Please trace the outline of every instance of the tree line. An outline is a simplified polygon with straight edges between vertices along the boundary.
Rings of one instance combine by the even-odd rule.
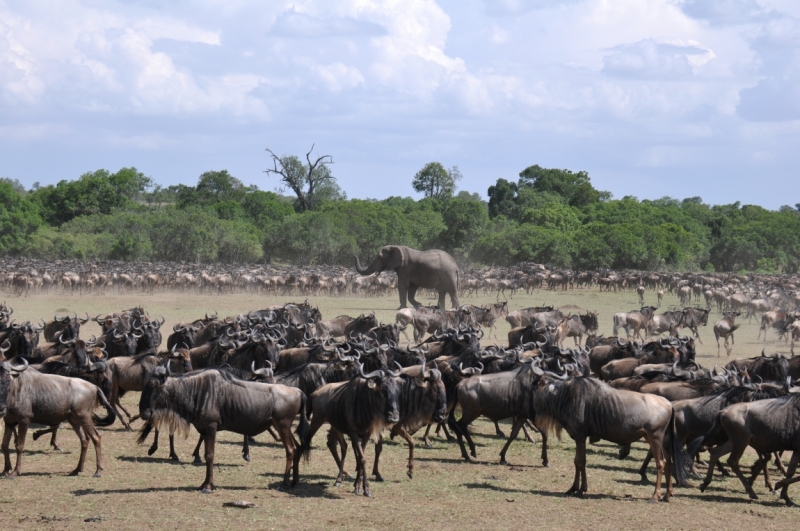
[[[160,186],[135,168],[123,168],[114,173],[102,169],[48,186],[35,185],[29,190],[13,179],[0,179],[0,255],[51,259],[91,259],[244,263],[351,264],[353,253],[367,260],[383,245],[391,243],[420,248],[439,248],[450,252],[463,267],[482,265],[506,266],[528,261],[575,269],[611,269],[797,272],[800,267],[800,204],[773,211],[752,204],[708,205],[701,198],[641,200],[631,196],[615,199],[607,192],[595,189],[587,173],[530,166],[514,180],[498,179],[488,190],[488,202],[475,193],[456,190],[461,175],[457,167],[449,168],[432,161],[413,176],[412,185],[424,198],[393,197],[377,200],[348,199],[331,173],[331,157],[278,157],[270,151],[273,165],[266,172],[281,185],[276,193],[245,185],[225,170],[204,172],[194,185]]]

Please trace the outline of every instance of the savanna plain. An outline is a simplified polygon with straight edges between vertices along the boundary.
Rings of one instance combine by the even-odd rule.
[[[241,458],[241,435],[220,432],[216,452],[216,491],[206,496],[196,490],[203,480],[204,468],[189,464],[197,432],[175,442],[181,463],[169,461],[166,436],[154,456],[147,457],[147,447],[136,445],[136,432],[125,431],[119,422],[101,431],[105,470],[101,478],[67,476],[78,460],[80,442],[68,427],[58,431],[63,452],[52,451],[46,436],[34,442],[29,434],[24,457],[24,475],[6,483],[0,502],[0,518],[8,529],[116,529],[120,530],[275,529],[599,529],[791,529],[800,515],[766,490],[761,479],[756,482],[757,501],[750,501],[737,478],[716,476],[706,493],[700,493],[695,479],[692,488],[678,488],[670,503],[647,504],[653,485],[641,483],[637,471],[647,451],[644,443],[635,443],[628,459],[617,459],[617,446],[604,442],[588,446],[588,494],[582,498],[564,496],[573,476],[574,443],[565,433],[561,442],[551,437],[550,468],[541,467],[540,446],[520,438],[510,447],[507,466],[497,464],[504,439],[497,436],[491,423],[479,419],[471,427],[478,449],[478,463],[463,463],[457,444],[434,436],[432,450],[416,444],[414,480],[406,477],[407,448],[403,440],[386,440],[381,460],[384,483],[373,483],[373,499],[352,495],[352,480],[334,488],[336,467],[325,445],[326,428],[318,431],[309,463],[300,462],[301,483],[291,492],[278,492],[284,461],[284,449],[264,433],[251,446],[251,463]],[[165,316],[164,339],[174,323],[199,317],[216,310],[221,317],[305,298],[267,296],[254,294],[204,295],[191,293],[119,294],[72,296],[58,292],[21,298],[5,294],[17,321],[51,319],[54,313],[75,312],[95,315],[141,305],[153,316]],[[566,313],[588,309],[599,312],[600,334],[611,335],[613,313],[639,308],[635,292],[601,293],[597,289],[519,293],[508,300],[510,310],[551,303]],[[772,330],[766,343],[756,339],[759,322],[742,320],[731,357],[719,357],[711,326],[722,317],[713,310],[707,327],[701,328],[697,359],[703,366],[723,365],[735,357],[757,356],[765,345],[767,353],[788,352],[787,344],[775,342]],[[396,293],[382,298],[309,297],[309,302],[319,307],[324,318],[373,311],[382,322],[393,322],[398,302]],[[487,332],[481,344],[504,344],[509,327],[502,319],[498,324],[497,340]],[[494,294],[463,298],[462,303],[481,304],[497,300]],[[126,409],[138,410],[139,393],[129,393],[122,399]],[[246,509],[223,507],[223,503],[239,500],[253,501],[257,507]],[[100,332],[92,321],[80,330],[83,338]],[[666,293],[662,312],[678,302]],[[86,470],[93,470],[94,452],[89,448]],[[352,452],[348,451],[346,470],[354,472]],[[645,301],[655,305],[655,293],[647,291]],[[366,452],[370,464],[375,450],[371,443]],[[743,461],[749,465],[755,457],[749,450]],[[796,486],[788,494],[800,499]],[[650,479],[655,480],[655,469],[651,464]],[[506,433],[511,425],[500,423]]]

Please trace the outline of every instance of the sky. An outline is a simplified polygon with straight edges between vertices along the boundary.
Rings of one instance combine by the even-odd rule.
[[[483,195],[498,178],[516,180],[520,171],[533,164],[588,172],[594,185],[618,198],[701,197],[710,204],[739,202],[771,208],[800,203],[800,1],[791,0],[313,0],[295,2],[227,0],[172,1],[168,0],[0,0],[0,174],[29,186],[74,179],[86,171],[134,166],[161,184],[195,184],[202,171],[226,169],[244,182],[274,191],[278,179],[263,172],[271,164],[267,151],[303,156],[314,145],[314,154],[333,156],[332,172],[350,198],[383,198],[391,195],[416,196],[410,184],[415,173],[431,160],[458,167],[464,176],[458,188]]]

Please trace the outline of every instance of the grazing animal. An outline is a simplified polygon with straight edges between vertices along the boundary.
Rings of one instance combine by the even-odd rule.
[[[741,326],[734,323],[736,317],[741,313],[737,311],[723,312],[723,318],[715,323],[713,329],[718,349],[718,358],[720,355],[720,346],[719,341],[720,337],[724,338],[724,347],[725,345],[727,355],[730,356],[734,342],[734,332]],[[729,349],[728,342],[730,337],[731,345]]]

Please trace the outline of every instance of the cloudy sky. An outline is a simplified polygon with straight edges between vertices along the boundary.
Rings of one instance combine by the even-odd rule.
[[[228,0],[171,1],[167,0],[0,0],[0,176],[15,178],[27,185],[73,179],[85,171],[134,165],[161,184],[194,183],[202,171],[225,168],[244,181],[272,191],[278,183],[262,172],[269,163],[265,147],[281,154],[304,154],[314,142],[318,153],[334,156],[333,173],[351,198],[413,194],[410,184],[415,172],[430,160],[459,166],[464,177],[459,188],[483,194],[498,177],[513,179],[529,164],[588,171],[596,187],[641,198],[700,196],[712,203],[740,201],[773,208],[800,202],[800,2],[793,0],[317,0],[291,2]]]

